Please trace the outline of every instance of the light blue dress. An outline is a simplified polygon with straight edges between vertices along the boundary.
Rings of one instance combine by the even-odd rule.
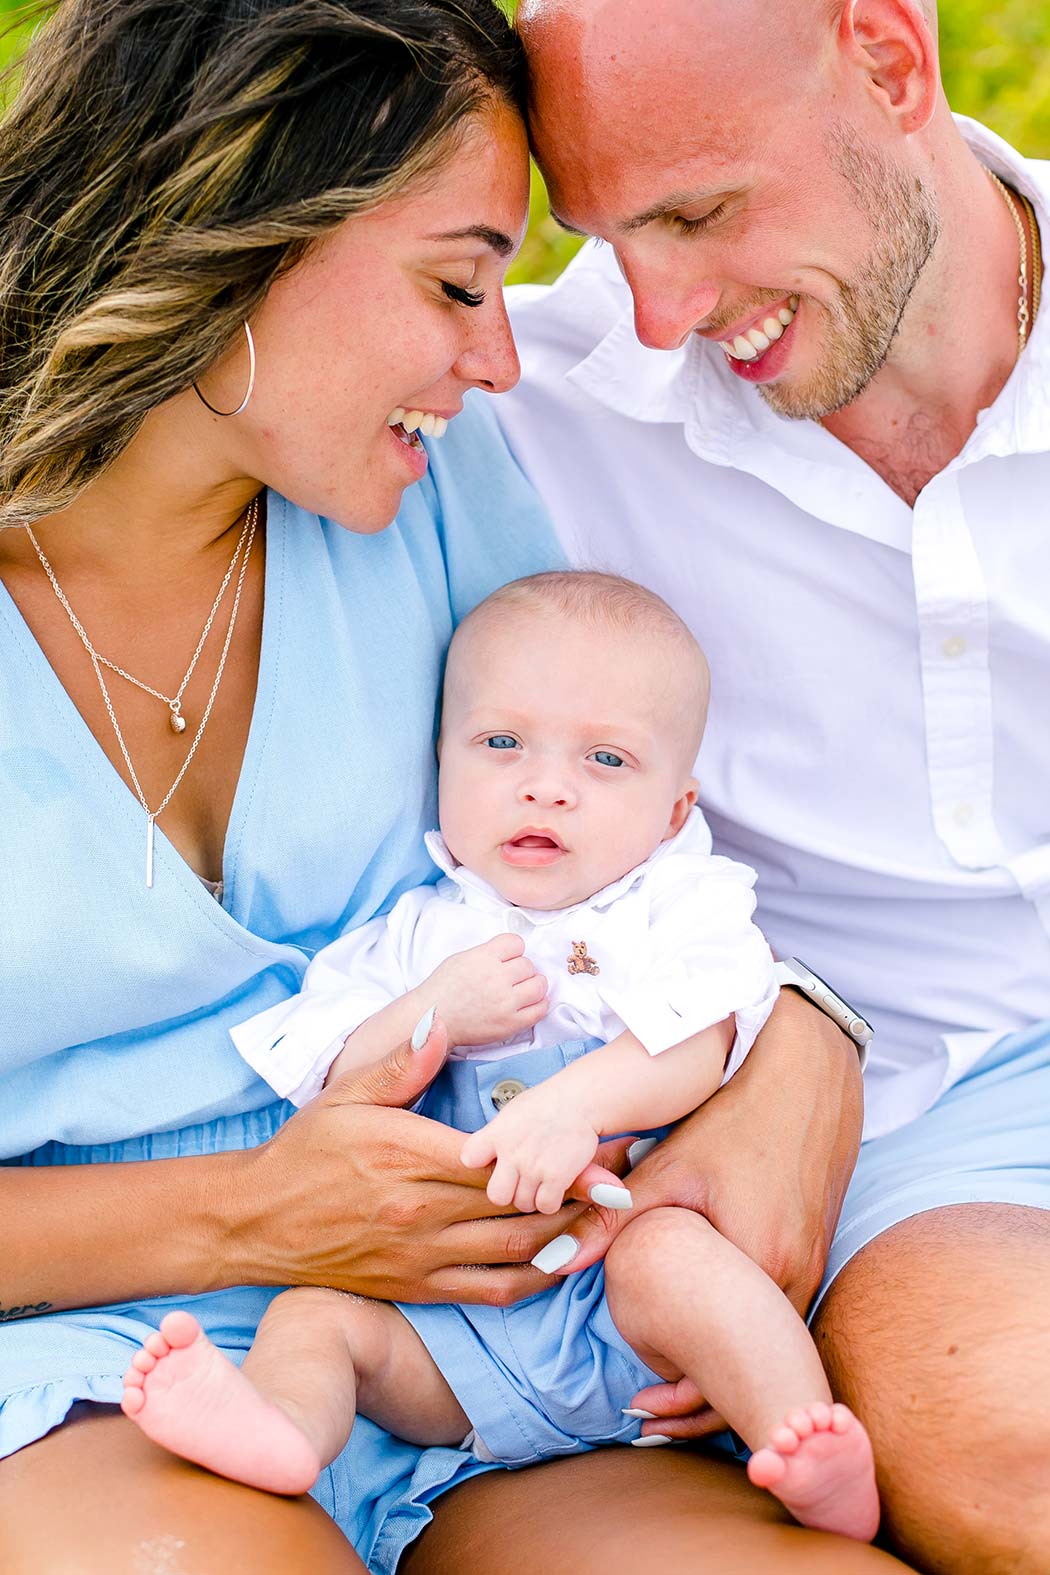
[[[313,951],[391,906],[402,892],[434,876],[421,836],[436,819],[434,743],[437,693],[445,650],[455,621],[498,584],[563,561],[544,517],[478,396],[431,451],[431,473],[407,493],[396,523],[375,537],[356,535],[270,495],[267,505],[265,607],[257,697],[225,846],[220,906],[157,829],[155,887],[144,887],[144,812],[109,764],[0,584],[0,1161],[17,1166],[114,1162],[213,1152],[261,1144],[292,1114],[239,1058],[227,1028],[297,991]],[[81,1399],[115,1404],[130,1357],[171,1305],[190,1305],[216,1343],[239,1360],[274,1291],[250,1288],[39,1316],[0,1325],[0,1457],[44,1435]],[[403,1548],[430,1518],[429,1500],[486,1466],[459,1450],[417,1450],[361,1420],[345,1453],[323,1475],[314,1493],[374,1570],[393,1570]]]

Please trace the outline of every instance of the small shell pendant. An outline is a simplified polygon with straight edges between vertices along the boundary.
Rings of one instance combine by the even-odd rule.
[[[172,709],[170,716],[170,726],[173,732],[180,735],[185,729],[187,724],[185,719],[177,709]]]

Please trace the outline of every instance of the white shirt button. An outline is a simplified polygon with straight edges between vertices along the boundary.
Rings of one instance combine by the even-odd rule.
[[[954,819],[957,825],[964,827],[970,824],[973,819],[974,813],[974,809],[973,805],[967,802],[961,802],[955,806],[954,815]]]
[[[506,1078],[496,1084],[491,1093],[491,1102],[494,1107],[498,1111],[521,1093],[525,1091],[526,1085],[518,1079]]]
[[[967,651],[967,641],[960,635],[954,635],[944,640],[942,647],[943,654],[950,659],[958,659]]]
[[[530,932],[533,926],[530,920],[518,909],[508,909],[504,915],[504,921],[507,931],[524,936]]]

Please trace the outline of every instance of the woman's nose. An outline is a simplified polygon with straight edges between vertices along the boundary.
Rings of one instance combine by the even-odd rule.
[[[477,318],[470,325],[470,339],[457,359],[456,370],[462,378],[491,393],[504,393],[516,385],[520,377],[520,364],[501,290],[491,310],[486,306],[476,310]]]

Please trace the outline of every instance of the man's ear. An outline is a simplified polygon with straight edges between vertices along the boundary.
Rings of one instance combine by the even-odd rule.
[[[847,0],[839,19],[838,40],[847,57],[866,73],[871,90],[885,112],[893,117],[905,134],[923,131],[933,117],[940,90],[940,73],[936,37],[920,0]]]
[[[694,778],[689,778],[673,807],[667,831],[661,841],[671,840],[682,828],[698,798],[699,782]]]

